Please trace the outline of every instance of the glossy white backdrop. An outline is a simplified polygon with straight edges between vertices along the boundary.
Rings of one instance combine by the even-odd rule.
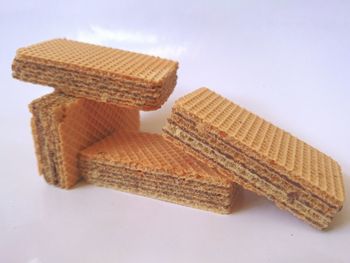
[[[180,62],[178,85],[166,105],[159,111],[142,114],[142,130],[159,132],[176,98],[200,86],[207,86],[314,145],[338,160],[343,168],[347,191],[350,180],[349,142],[350,126],[350,82],[349,78],[350,60],[350,2],[346,1],[138,1],[0,1],[0,87],[1,91],[0,116],[0,262],[190,262],[350,262],[348,249],[350,241],[350,210],[347,202],[328,232],[317,231],[285,212],[281,211],[268,201],[245,191],[234,215],[222,216],[111,190],[85,185],[66,191],[48,185],[38,176],[29,123],[30,115],[26,105],[33,99],[50,92],[50,88],[17,81],[11,78],[11,62],[17,48],[50,38],[63,37],[172,58]]]

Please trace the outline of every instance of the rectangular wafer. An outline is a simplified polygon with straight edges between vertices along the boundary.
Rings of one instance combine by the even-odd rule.
[[[88,182],[101,186],[114,188],[120,190],[188,206],[220,213],[230,213],[233,205],[238,188],[237,185],[187,154],[178,151],[177,147],[163,139],[161,135],[139,132],[132,132],[118,131],[81,152],[79,165],[81,173]]]
[[[40,98],[32,102],[29,107],[32,114],[32,129],[39,169],[39,173],[44,176],[47,182],[63,188],[70,188],[79,180],[80,176],[78,168],[78,154],[80,151],[115,131],[119,129],[138,130],[140,123],[139,110],[121,108],[117,106],[69,96],[62,93],[55,92]]]
[[[164,137],[182,148],[189,153],[213,167],[245,188],[264,196],[273,201],[281,208],[285,209],[301,219],[320,229],[326,229],[337,212],[341,210],[344,200],[344,190],[341,169],[338,163],[328,156],[283,130],[210,90],[206,88],[201,88],[176,101],[167,124],[163,129]]]
[[[18,49],[12,65],[13,77],[25,81],[53,87],[68,95],[117,105],[142,110],[153,110],[161,107],[172,92],[176,84],[178,63],[173,61],[153,56],[115,49],[63,39],[55,39]]]

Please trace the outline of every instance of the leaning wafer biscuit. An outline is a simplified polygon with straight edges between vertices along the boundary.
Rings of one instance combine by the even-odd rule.
[[[344,200],[344,189],[340,166],[333,159],[281,129],[206,88],[201,88],[179,99],[173,107],[171,116],[163,130],[165,137],[196,157],[212,166],[245,188],[264,196],[275,202],[278,206],[288,211],[319,229],[323,229],[327,227],[336,213],[342,208]]]
[[[179,152],[177,148],[169,142],[165,141],[161,135],[137,132],[127,132],[119,131],[86,149],[81,152],[79,166],[82,174],[88,182],[101,186],[108,187],[141,195],[155,198],[175,203],[220,213],[230,213],[238,189],[237,185],[203,164],[186,154]]]
[[[63,188],[70,188],[79,180],[80,176],[77,166],[77,156],[80,150],[103,138],[118,129],[122,129],[139,130],[139,112],[136,110],[132,110],[84,99],[80,99],[65,95],[61,93],[53,93],[33,101],[30,105],[30,109],[33,115],[32,120],[32,128],[39,170],[39,173],[43,175],[47,182]]]
[[[13,77],[21,80],[53,87],[60,90],[66,94],[87,99],[114,104],[121,106],[135,108],[142,110],[153,110],[161,107],[172,92],[176,84],[178,63],[173,61],[147,55],[115,49],[63,39],[56,39],[23,48],[18,50],[12,66]]]

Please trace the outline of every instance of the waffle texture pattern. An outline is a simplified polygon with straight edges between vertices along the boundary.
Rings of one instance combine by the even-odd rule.
[[[21,80],[50,86],[60,90],[69,95],[105,102],[145,110],[157,109],[166,101],[176,85],[178,63],[167,59],[116,49],[110,48],[63,39],[56,39],[25,47],[18,50],[12,66],[14,77]]]

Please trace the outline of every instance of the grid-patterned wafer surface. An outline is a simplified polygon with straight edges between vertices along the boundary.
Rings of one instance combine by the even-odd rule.
[[[175,104],[175,108],[180,112],[182,111],[197,119],[203,129],[209,129],[219,136],[225,138],[226,141],[230,141],[243,151],[252,155],[251,158],[263,159],[267,164],[285,172],[291,179],[311,188],[317,189],[341,203],[344,201],[344,192],[341,169],[338,163],[328,156],[283,130],[210,90],[206,88],[201,88],[179,99]]]
[[[112,76],[120,76],[127,79],[145,82],[156,83],[162,82],[168,74],[177,68],[177,62],[152,56],[116,49],[110,48],[63,39],[54,39],[24,48],[19,49],[15,58],[33,60],[37,62],[41,61],[47,65],[60,66],[66,68],[73,68],[83,70],[87,70]]]
[[[61,138],[62,149],[64,150],[63,157],[66,164],[65,167],[67,175],[80,175],[77,166],[77,156],[79,151],[98,141],[118,129],[135,130],[139,130],[139,114],[137,110],[132,110],[102,103],[82,99],[78,100],[77,104],[67,109],[65,118],[60,125],[59,129]]]
[[[177,147],[163,139],[161,135],[155,134],[136,132],[117,132],[88,148],[81,153],[85,158],[108,161],[114,164],[117,163],[133,168],[138,168],[145,171],[168,173],[180,176],[202,179],[215,182],[217,184],[228,186],[232,183],[214,170],[210,168],[183,152],[179,151]]]
[[[56,183],[61,187],[68,188],[72,187],[80,177],[78,167],[78,153],[83,149],[98,141],[118,129],[135,130],[139,129],[140,120],[138,111],[119,107],[114,105],[76,98],[59,93],[52,93],[32,102],[30,108],[33,114],[33,132],[39,164],[39,169],[41,173],[46,173],[45,178],[53,178],[57,177]],[[57,167],[51,170],[50,167]]]

